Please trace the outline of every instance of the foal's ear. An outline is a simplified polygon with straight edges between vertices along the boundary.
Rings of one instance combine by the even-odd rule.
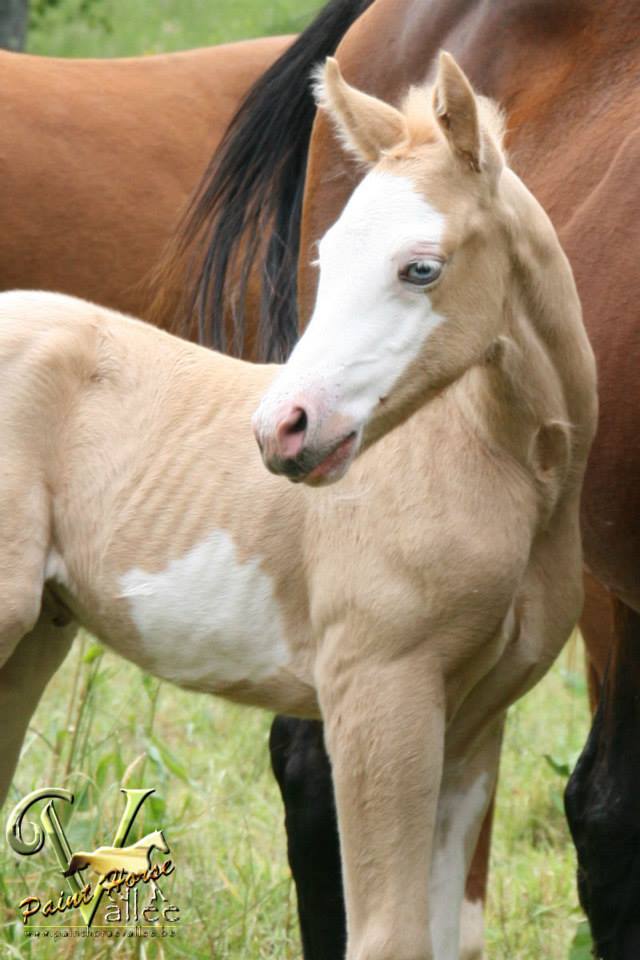
[[[343,78],[337,61],[330,56],[315,74],[314,92],[317,104],[328,112],[345,147],[359,158],[374,165],[384,152],[396,146],[408,138],[407,124],[404,115],[394,107],[349,85]]]
[[[433,90],[433,107],[436,120],[454,152],[464,159],[473,170],[480,171],[482,159],[482,145],[477,105],[475,96],[469,81],[453,57],[445,51],[441,51],[437,75]]]

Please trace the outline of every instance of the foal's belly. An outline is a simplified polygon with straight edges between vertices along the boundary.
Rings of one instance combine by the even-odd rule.
[[[224,530],[218,530],[157,572],[150,572],[141,567],[134,567],[119,578],[119,599],[125,600],[139,638],[140,656],[154,673],[179,684],[213,692],[222,686],[242,681],[258,684],[287,665],[289,658],[284,626],[271,581],[256,558],[239,563],[232,539]]]
[[[276,596],[274,582],[257,557],[240,560],[230,533],[221,529],[213,531],[182,555],[163,564],[142,562],[120,574],[108,585],[96,586],[88,592],[97,598],[109,597],[96,618],[91,615],[92,602],[86,604],[87,617],[80,618],[116,652],[158,677],[190,689],[222,695],[256,705],[315,716],[317,707],[311,686],[301,678],[287,640],[284,616]]]

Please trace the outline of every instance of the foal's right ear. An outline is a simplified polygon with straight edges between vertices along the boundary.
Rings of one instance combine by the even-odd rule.
[[[438,70],[433,92],[433,102],[435,118],[455,154],[463,158],[472,169],[479,172],[481,168],[481,152],[482,148],[477,105],[473,90],[467,78],[453,57],[445,51],[440,52]]]
[[[376,164],[384,152],[398,145],[408,138],[407,124],[404,115],[394,107],[349,85],[343,78],[336,58],[329,57],[315,73],[314,91],[317,104],[328,112],[336,127],[343,145],[360,159],[370,164]]]

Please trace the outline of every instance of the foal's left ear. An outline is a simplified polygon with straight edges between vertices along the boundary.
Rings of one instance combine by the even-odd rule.
[[[482,163],[482,143],[477,102],[472,88],[467,78],[455,60],[449,53],[441,51],[437,75],[433,90],[433,105],[435,118],[454,152],[466,161],[473,170],[480,172]]]
[[[351,86],[344,80],[337,62],[330,56],[316,72],[314,91],[318,106],[327,110],[336,127],[344,146],[359,158],[370,164],[376,164],[384,152],[398,145],[408,138],[407,122],[403,114],[392,106]]]

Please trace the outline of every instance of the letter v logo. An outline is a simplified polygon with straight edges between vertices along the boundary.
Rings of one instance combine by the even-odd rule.
[[[72,804],[75,800],[73,794],[61,788],[42,788],[29,794],[20,801],[12,811],[7,822],[6,837],[9,844],[16,853],[27,856],[37,853],[45,844],[45,837],[50,840],[63,874],[68,872],[73,855],[54,806],[54,799],[63,800]],[[112,847],[122,847],[125,843],[130,830],[139,811],[147,797],[154,793],[154,789],[124,789],[120,790],[126,797],[125,808],[112,843]],[[105,890],[103,882],[99,881],[96,885],[92,898],[88,903],[82,902],[79,908],[87,927],[91,925]],[[49,800],[40,815],[43,830],[35,823],[26,821],[33,832],[33,840],[25,841],[23,834],[23,819],[28,810],[37,802],[45,799]],[[67,881],[73,894],[82,895],[83,887],[80,878],[75,873],[67,877]]]

